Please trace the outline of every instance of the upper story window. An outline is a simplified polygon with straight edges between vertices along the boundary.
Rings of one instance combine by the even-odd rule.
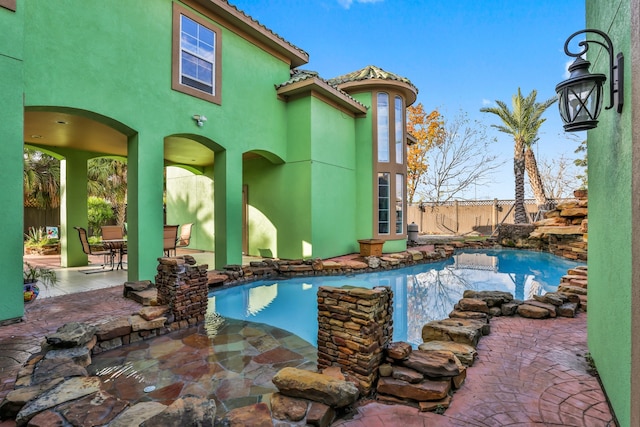
[[[215,94],[215,83],[213,78],[214,72],[215,54],[214,56],[215,33],[185,16],[181,14],[181,39],[180,44],[181,54],[180,75],[182,84],[201,90],[209,94]]]
[[[398,96],[395,96],[395,156],[397,164],[404,164],[404,151],[405,153],[404,144],[404,110],[403,105],[402,98]]]
[[[378,93],[377,98],[377,136],[378,158],[378,162],[389,162],[389,95],[386,93]]]
[[[172,89],[219,104],[221,103],[220,89],[221,75],[220,57],[221,33],[220,29],[184,8],[174,3],[173,14],[173,49],[172,72]]]
[[[374,172],[377,177],[377,183],[374,202],[374,234],[376,238],[391,239],[398,239],[406,236],[406,202],[405,198],[406,174],[406,140],[404,98],[396,93],[378,92],[375,95],[374,137],[377,156],[374,160]]]

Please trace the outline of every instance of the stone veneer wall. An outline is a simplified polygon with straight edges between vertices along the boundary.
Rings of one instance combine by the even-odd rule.
[[[207,310],[208,298],[208,283],[207,274],[208,264],[198,265],[192,257],[174,257],[172,258],[159,258],[158,273],[155,278],[157,293],[157,305],[168,305],[168,323],[178,322],[180,328],[191,326],[204,321]]]
[[[362,395],[367,395],[371,392],[378,374],[378,368],[383,360],[383,349],[391,342],[393,330],[392,321],[392,305],[393,293],[390,287],[377,287],[372,289],[358,288],[341,288],[323,286],[318,289],[318,370],[333,366],[337,366],[357,379]]]

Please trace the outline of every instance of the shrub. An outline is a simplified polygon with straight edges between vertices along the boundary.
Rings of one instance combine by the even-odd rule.
[[[88,225],[93,235],[100,235],[100,226],[104,225],[114,217],[113,210],[111,204],[102,198],[94,197],[88,197]]]

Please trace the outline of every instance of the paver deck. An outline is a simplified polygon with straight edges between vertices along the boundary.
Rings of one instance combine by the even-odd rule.
[[[482,338],[478,347],[479,358],[467,372],[467,377],[463,387],[454,394],[451,405],[443,415],[432,413],[420,413],[415,407],[391,406],[373,402],[360,406],[354,418],[337,421],[333,426],[346,427],[417,426],[434,427],[468,427],[525,426],[600,427],[616,425],[597,377],[589,373],[589,365],[584,357],[588,352],[586,342],[586,313],[582,312],[575,318],[560,318],[540,320],[517,317],[498,317],[491,320],[492,333]]]
[[[419,412],[415,408],[371,402],[361,404],[350,418],[337,421],[334,426],[344,427],[411,426],[463,426],[482,427],[511,426],[616,426],[598,379],[589,374],[589,366],[584,357],[588,350],[586,343],[586,313],[580,313],[575,319],[560,318],[545,320],[517,318],[493,318],[491,335],[483,337],[478,347],[479,358],[469,370],[465,384],[454,396],[451,405],[443,415]],[[141,307],[134,302],[123,298],[120,286],[41,300],[26,307],[25,322],[0,327],[0,400],[12,389],[17,371],[32,351],[37,349],[45,334],[52,332],[65,323],[72,321],[98,322],[132,313]],[[0,427],[13,425],[11,421],[0,422]]]

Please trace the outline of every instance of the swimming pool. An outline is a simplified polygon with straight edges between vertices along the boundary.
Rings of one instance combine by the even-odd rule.
[[[263,323],[290,331],[317,346],[317,291],[319,286],[356,286],[370,288],[377,286],[390,286],[394,294],[393,307],[394,341],[405,341],[417,346],[422,343],[421,332],[423,325],[430,321],[446,318],[465,290],[495,290],[511,292],[516,299],[529,299],[535,294],[539,295],[556,290],[562,276],[571,268],[581,264],[546,253],[518,250],[501,249],[497,250],[460,250],[452,257],[443,261],[386,271],[345,276],[320,276],[257,282],[240,286],[212,291],[209,295],[209,311],[225,317]]]

